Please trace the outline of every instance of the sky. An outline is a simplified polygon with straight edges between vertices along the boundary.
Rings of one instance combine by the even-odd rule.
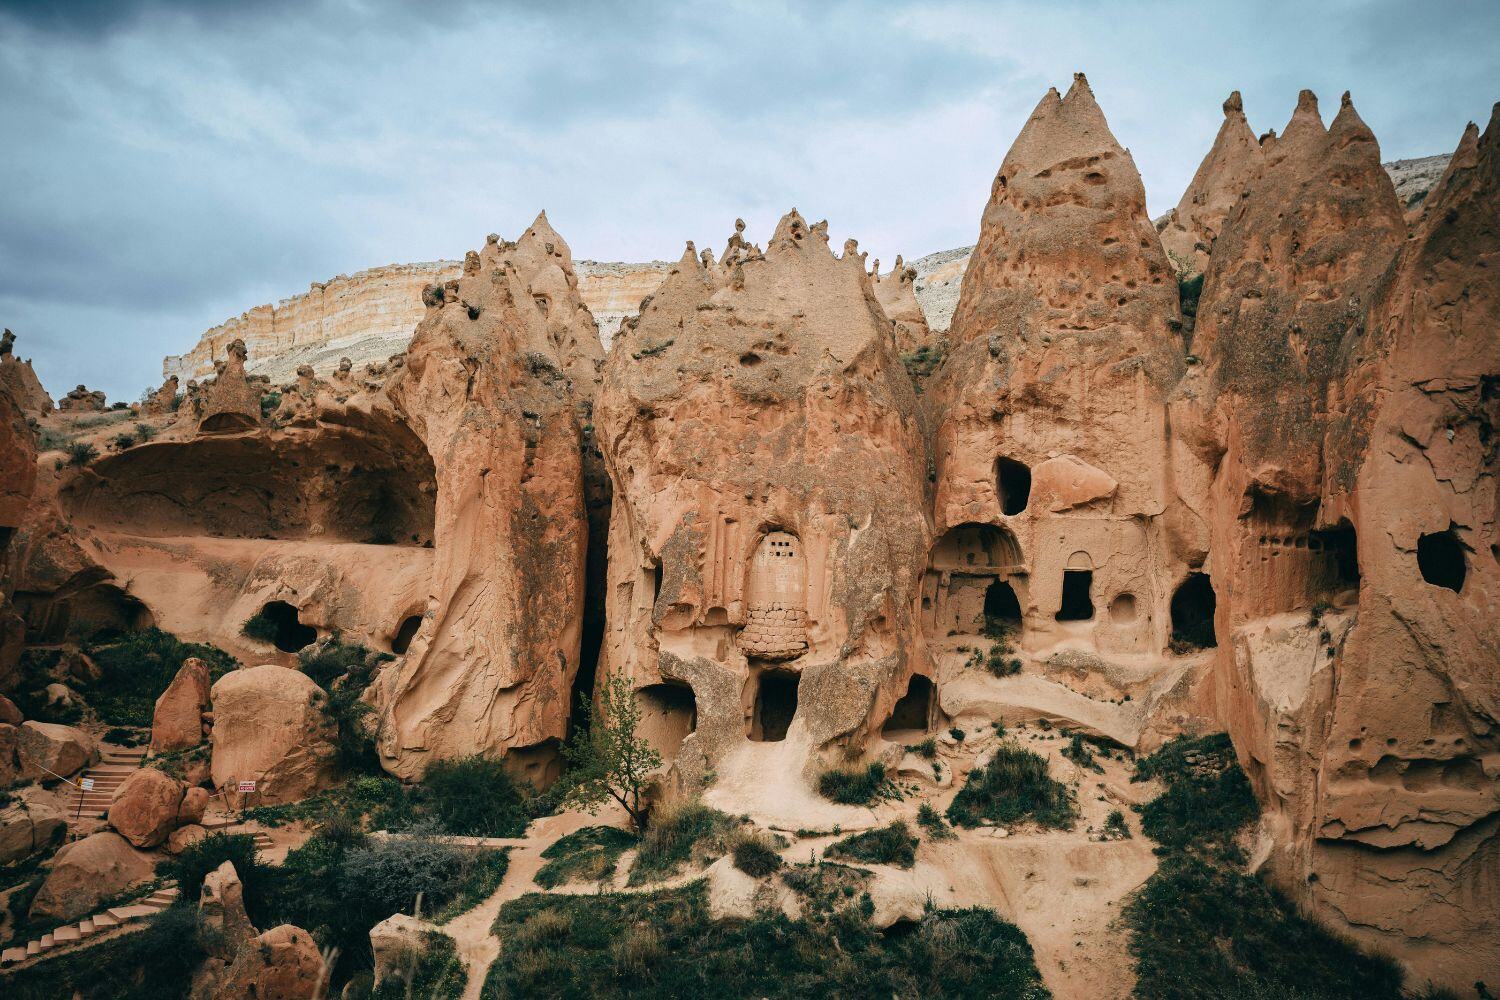
[[[1302,87],[1314,88],[1330,121],[1346,88],[1390,160],[1452,151],[1467,120],[1484,123],[1500,90],[1500,1],[1264,0],[1257,2],[776,2],[769,0],[658,3],[323,0],[232,3],[0,0],[0,316],[55,397],[80,382],[130,400],[161,381],[161,357],[190,349],[204,330],[251,307],[306,290],[310,282],[389,263],[459,258],[491,232],[516,237],[542,208],[581,260],[677,259],[686,239],[720,248],[739,215],[762,244],[787,209],[829,221],[832,246],[851,236],[884,263],[973,243],[991,183],[1007,149],[1041,95],[1085,71],[1118,140],[1134,154],[1154,217],[1176,203],[1218,128],[1224,96],[1239,88],[1253,129],[1282,128]]]

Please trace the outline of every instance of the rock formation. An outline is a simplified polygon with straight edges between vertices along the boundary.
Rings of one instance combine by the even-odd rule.
[[[897,349],[903,355],[930,343],[931,335],[926,319],[915,293],[916,268],[907,266],[899,255],[891,272],[882,278],[878,272],[878,260],[872,279],[875,296],[886,316],[894,323]]]
[[[69,391],[58,404],[58,409],[65,412],[99,412],[107,409],[107,400],[105,394],[101,391],[92,391],[82,384],[78,384],[74,389]]]
[[[299,671],[274,665],[264,665],[230,672],[213,685],[212,693],[214,717],[212,733],[213,750],[211,771],[214,784],[236,800],[238,782],[249,781],[256,783],[252,804],[273,804],[298,800],[328,785],[334,774],[334,727],[322,707],[326,696],[309,677]]]
[[[204,661],[195,657],[185,660],[165,692],[158,698],[154,710],[151,731],[151,747],[154,752],[159,753],[189,749],[202,744],[207,726],[205,716],[212,711],[209,667]]]
[[[132,773],[117,789],[112,799],[107,816],[109,824],[135,847],[148,849],[160,846],[176,827],[184,790],[182,784],[161,771],[147,767]]]
[[[803,758],[837,742],[857,755],[923,665],[911,652],[912,600],[929,538],[923,507],[924,449],[912,386],[895,352],[894,338],[851,240],[840,258],[828,248],[826,223],[810,227],[795,210],[782,219],[763,254],[731,242],[724,267],[706,265],[690,244],[678,265],[611,345],[596,414],[615,492],[610,539],[609,632],[601,669],[628,678],[646,707],[662,707],[659,739],[689,789],[732,750],[787,739]]]
[[[49,871],[32,901],[29,913],[33,921],[52,920],[60,923],[78,919],[96,910],[102,901],[116,896],[132,886],[150,879],[154,872],[154,864],[150,856],[134,848],[121,836],[113,832],[100,832],[66,845],[49,861]]]
[[[22,361],[13,354],[16,337],[8,328],[0,336],[0,395],[7,396],[26,416],[44,416],[53,409],[53,402],[36,375],[29,360]]]
[[[556,746],[565,734],[579,658],[587,528],[578,402],[591,392],[598,342],[589,343],[586,309],[576,295],[569,251],[541,216],[515,244],[494,238],[466,260],[462,277],[424,292],[429,309],[389,390],[393,404],[433,456],[437,469],[431,618],[424,620],[404,664],[380,689],[385,718],[379,747],[388,767],[401,775],[418,775],[430,759],[504,750],[522,768],[555,766]]]
[[[224,361],[218,363],[216,377],[203,391],[198,429],[200,433],[230,433],[253,429],[259,425],[261,419],[260,392],[246,378],[245,363],[248,355],[243,341],[235,340],[228,345]]]
[[[1247,184],[1259,169],[1263,156],[1261,147],[1246,119],[1239,92],[1235,90],[1224,103],[1224,120],[1209,152],[1205,157],[1177,206],[1158,222],[1163,246],[1177,271],[1184,275],[1200,274],[1207,264],[1209,253],[1226,217],[1239,200]]]

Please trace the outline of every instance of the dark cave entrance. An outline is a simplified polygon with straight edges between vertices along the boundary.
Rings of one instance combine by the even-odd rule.
[[[1057,621],[1086,621],[1094,618],[1094,607],[1091,597],[1092,571],[1069,569],[1064,571],[1062,588],[1061,605],[1055,617]]]
[[[1356,532],[1353,526],[1345,519],[1336,528],[1310,531],[1308,544],[1310,549],[1321,554],[1323,590],[1333,594],[1352,589],[1357,590],[1360,584]]]
[[[318,638],[316,628],[304,624],[299,621],[297,607],[280,600],[269,602],[262,609],[259,615],[271,625],[270,640],[281,652],[295,653],[309,645]]]
[[[1002,510],[1005,515],[1013,516],[1024,512],[1028,504],[1032,481],[1031,473],[1028,467],[1022,463],[1005,457],[999,457],[996,464],[997,487]]]
[[[906,693],[897,701],[889,718],[882,728],[883,733],[905,730],[929,730],[935,689],[930,679],[922,675],[913,675],[909,681]]]
[[[1447,531],[1425,534],[1419,537],[1417,549],[1417,562],[1423,578],[1427,583],[1452,590],[1456,593],[1461,592],[1466,578],[1466,562],[1462,544],[1451,526]]]
[[[760,742],[777,742],[785,740],[788,730],[797,710],[800,673],[777,670],[767,670],[759,674],[752,723],[751,739]]]
[[[992,631],[998,628],[1010,631],[1019,631],[1022,614],[1017,596],[1009,581],[996,578],[986,589],[983,608],[986,632]]]
[[[1216,596],[1210,579],[1206,573],[1190,573],[1173,594],[1170,605],[1172,628],[1171,640],[1175,651],[1212,648],[1217,645],[1214,627]]]
[[[410,644],[420,627],[422,620],[422,615],[411,615],[404,619],[399,626],[396,634],[392,640],[391,647],[393,652],[399,655],[403,655],[409,650]]]

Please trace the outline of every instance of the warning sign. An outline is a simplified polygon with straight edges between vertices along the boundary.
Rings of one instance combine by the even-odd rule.
[[[83,791],[91,791],[94,789],[95,779],[86,777],[81,780],[81,786]]]
[[[241,793],[252,793],[256,791],[256,781],[252,780],[243,780],[238,782],[238,791]]]

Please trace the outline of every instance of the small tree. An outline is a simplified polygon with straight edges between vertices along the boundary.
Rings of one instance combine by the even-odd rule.
[[[562,752],[571,769],[567,777],[568,788],[564,801],[593,813],[607,799],[612,798],[626,810],[638,832],[644,830],[648,806],[642,801],[651,773],[662,764],[662,757],[645,740],[637,736],[640,712],[629,682],[618,674],[604,682],[600,706],[585,705],[586,726]]]

